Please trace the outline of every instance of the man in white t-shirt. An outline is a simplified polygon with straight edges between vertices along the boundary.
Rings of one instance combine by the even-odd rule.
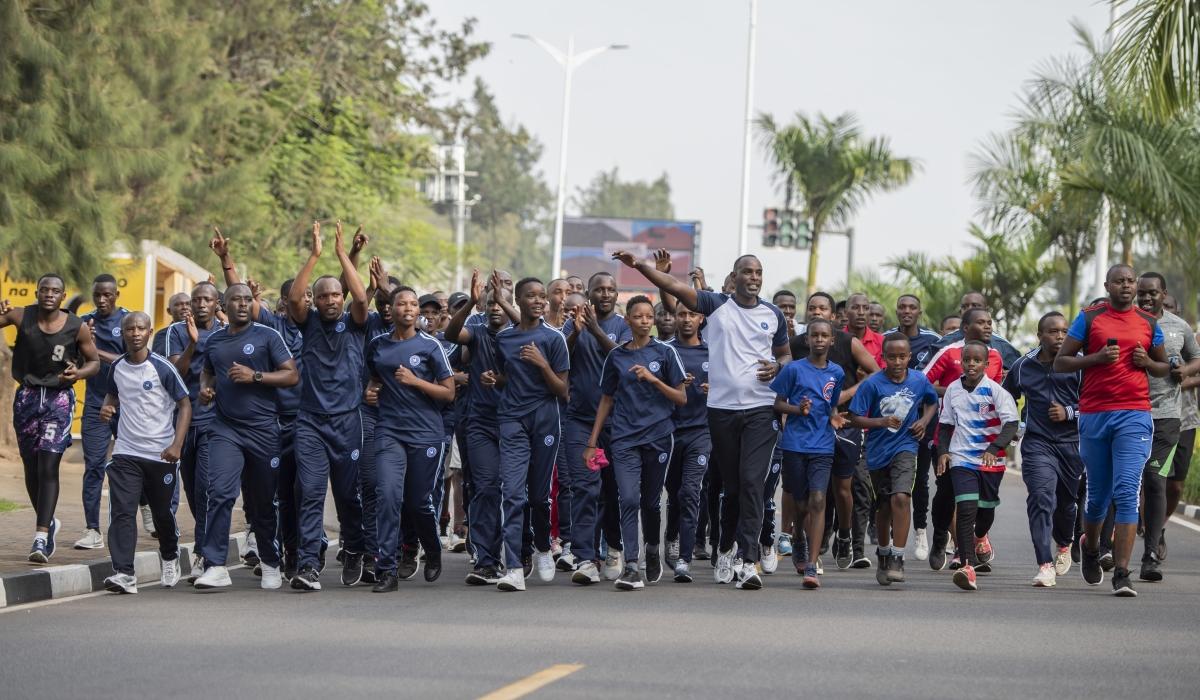
[[[727,583],[736,578],[736,588],[754,590],[763,587],[757,566],[761,553],[759,538],[764,508],[764,487],[780,426],[773,409],[775,396],[769,385],[782,366],[791,359],[786,321],[780,309],[759,297],[762,279],[762,265],[754,255],[743,255],[736,260],[730,278],[734,290],[729,294],[700,291],[668,274],[657,270],[653,261],[642,260],[627,251],[617,251],[613,258],[638,271],[664,293],[676,297],[686,308],[707,316],[703,334],[710,351],[707,407],[714,459],[720,472],[727,506],[722,511],[718,560],[714,575],[717,583]]]
[[[118,593],[137,593],[137,580],[134,568],[134,554],[137,538],[136,515],[143,490],[146,495],[156,528],[162,563],[161,584],[171,588],[179,579],[178,530],[171,504],[175,492],[179,458],[191,419],[191,405],[186,384],[170,360],[149,351],[153,330],[151,319],[143,311],[128,313],[122,320],[122,336],[126,351],[112,365],[108,392],[100,412],[101,421],[111,421],[119,407],[121,416],[109,468],[110,520],[108,539],[114,573],[105,580],[105,589]]]

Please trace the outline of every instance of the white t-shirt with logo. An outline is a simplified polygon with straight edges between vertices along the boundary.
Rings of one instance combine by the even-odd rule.
[[[756,377],[760,367],[759,360],[775,361],[774,347],[788,345],[786,320],[779,308],[759,298],[753,307],[743,307],[726,295],[713,292],[697,291],[697,310],[707,317],[703,333],[709,348],[709,388],[707,404],[710,408],[737,410],[774,405],[775,395],[768,382],[761,381]]]
[[[180,399],[188,397],[187,387],[175,367],[165,357],[151,353],[144,362],[137,364],[130,362],[127,355],[122,355],[113,363],[109,392],[117,396],[119,401],[119,418],[117,436],[112,455],[124,455],[162,462],[161,453],[175,440],[175,407]]]

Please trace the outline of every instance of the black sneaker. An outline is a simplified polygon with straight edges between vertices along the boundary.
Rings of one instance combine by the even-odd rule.
[[[1161,532],[1156,554],[1158,562],[1165,562],[1167,557],[1167,543],[1165,537],[1165,527]]]
[[[661,579],[662,573],[662,563],[660,558],[658,546],[646,546],[645,551],[646,573],[645,578],[648,583],[656,583]]]
[[[877,549],[877,559],[878,563],[876,571],[876,578],[879,585],[885,586],[890,585],[892,581],[889,576],[888,570],[890,566],[892,555],[880,553]]]
[[[431,583],[435,581],[440,577],[442,570],[442,563],[440,553],[439,552],[427,557],[423,573],[425,581]]]
[[[465,580],[466,584],[475,586],[492,585],[496,585],[500,579],[500,575],[494,567],[488,566],[474,568],[467,576]]]
[[[282,575],[285,581],[290,581],[297,574],[297,556],[294,552],[290,553],[285,552],[283,560]]]
[[[626,565],[622,573],[615,582],[615,587],[619,590],[626,591],[639,590],[644,588],[644,582],[636,564]]]
[[[1162,581],[1163,577],[1160,564],[1155,556],[1152,554],[1142,559],[1141,568],[1139,574],[1139,579],[1143,581],[1154,582]]]
[[[364,560],[364,566],[362,576],[360,583],[367,584],[375,584],[378,580],[377,575],[372,565],[368,566]]]
[[[945,549],[949,541],[949,532],[940,532],[935,530],[933,536],[928,560],[931,570],[940,571],[945,569],[947,562],[947,555]]]
[[[257,551],[253,550],[248,550],[244,556],[242,557],[243,563],[246,567],[252,568],[260,564],[261,560]]]
[[[397,570],[397,577],[401,580],[409,580],[415,577],[418,567],[417,555],[416,551],[412,551],[402,550],[399,564]]]
[[[852,561],[849,568],[856,569],[861,569],[870,568],[871,564],[870,560],[865,555],[861,547],[853,548]]]
[[[328,546],[328,541],[322,538],[318,557],[318,561],[316,569],[318,573],[322,572],[326,564],[326,557]]]
[[[710,557],[710,552],[704,543],[697,543],[693,549],[693,560],[708,560]]]
[[[1119,597],[1136,597],[1137,593],[1130,580],[1131,573],[1128,569],[1116,568],[1113,573],[1112,581],[1113,595]]]
[[[305,567],[294,576],[291,580],[291,588],[298,590],[317,591],[321,590],[321,585],[319,581],[319,572],[311,567]]]
[[[357,584],[362,580],[363,574],[363,555],[347,551],[342,558],[341,583],[345,586],[353,586]]]
[[[1099,561],[1100,565],[1104,571],[1112,571],[1115,566],[1115,561],[1111,551],[1102,549],[1099,556]]]
[[[1081,557],[1080,538],[1076,536],[1071,545],[1071,553],[1072,563],[1077,564],[1081,563]]]
[[[888,580],[893,583],[902,583],[905,581],[904,562],[903,555],[892,554],[890,558],[889,566],[886,573]]]
[[[394,592],[398,590],[398,578],[395,572],[380,572],[373,575],[377,580],[371,591],[377,593]]]
[[[1086,541],[1086,536],[1081,536],[1080,544],[1081,556],[1080,570],[1085,581],[1090,585],[1098,585],[1102,583],[1103,579],[1103,569],[1100,562],[1100,554],[1098,550],[1090,550]]]
[[[522,567],[525,578],[529,578],[533,571],[533,561],[532,554],[529,554],[522,557]]]
[[[850,538],[837,537],[833,545],[834,556],[836,565],[839,570],[846,570],[850,568],[853,558],[852,544]]]

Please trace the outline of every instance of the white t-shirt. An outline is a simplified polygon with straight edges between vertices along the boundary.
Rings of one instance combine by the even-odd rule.
[[[743,307],[724,294],[704,291],[697,291],[697,310],[707,317],[703,333],[709,348],[709,388],[707,404],[710,408],[737,410],[774,405],[775,395],[768,382],[759,381],[756,374],[760,367],[759,360],[775,360],[774,347],[788,345],[786,319],[777,307],[759,298],[753,307]]]
[[[985,471],[1005,471],[1005,451],[1001,449],[997,455],[995,467],[984,467],[981,462],[983,454],[1000,433],[1004,424],[1020,420],[1016,404],[1011,394],[1000,385],[985,375],[973,390],[968,392],[960,379],[951,383],[943,397],[939,423],[955,426],[949,447],[952,466]]]
[[[113,450],[113,455],[124,455],[162,462],[161,454],[175,439],[175,410],[177,401],[188,396],[187,387],[175,367],[164,357],[151,353],[144,362],[137,364],[130,363],[127,355],[122,355],[113,363],[109,391],[118,397],[120,403],[117,436]]]

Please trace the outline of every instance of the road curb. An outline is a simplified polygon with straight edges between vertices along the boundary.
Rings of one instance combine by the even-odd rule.
[[[1175,515],[1181,517],[1186,518],[1195,522],[1200,523],[1200,506],[1181,503],[1176,507]]]
[[[113,571],[110,557],[81,563],[37,568],[26,572],[0,574],[0,608],[41,601],[69,597],[104,590],[103,582]],[[139,583],[159,580],[161,573],[160,555],[157,550],[135,552],[134,561],[135,575]],[[226,565],[239,564],[246,544],[246,536],[243,532],[230,537]],[[181,543],[180,548],[181,574],[185,576],[190,573],[191,554],[195,543]]]

